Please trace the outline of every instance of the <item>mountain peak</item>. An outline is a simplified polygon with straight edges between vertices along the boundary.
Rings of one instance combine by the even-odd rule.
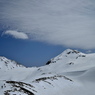
[[[76,54],[81,53],[79,51],[70,49],[66,49],[63,53],[68,54],[75,53]]]
[[[7,57],[0,56],[0,69],[7,70],[8,70],[18,67],[24,67],[24,66],[19,64],[15,61],[5,58]]]
[[[50,60],[46,63],[47,65],[51,63],[57,63],[58,62],[59,64],[59,60],[61,63],[61,59],[64,63],[64,60],[67,60],[67,58],[70,59],[76,59],[80,57],[84,57],[87,56],[83,53],[76,50],[68,49],[66,49],[66,50],[62,52],[62,53],[55,57]]]

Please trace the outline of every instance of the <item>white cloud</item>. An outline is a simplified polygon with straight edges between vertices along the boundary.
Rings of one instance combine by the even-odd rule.
[[[6,29],[6,26],[8,26],[14,29],[18,29],[19,31],[23,31],[23,33],[27,33],[31,39],[41,41],[47,42],[53,44],[60,45],[77,48],[90,49],[95,48],[95,43],[94,45],[95,37],[95,0],[15,0],[1,0],[0,3],[1,3],[0,10],[0,24],[4,25]]]
[[[28,39],[28,35],[22,32],[20,32],[12,30],[6,30],[8,31],[4,32],[4,35],[10,35],[17,39]]]

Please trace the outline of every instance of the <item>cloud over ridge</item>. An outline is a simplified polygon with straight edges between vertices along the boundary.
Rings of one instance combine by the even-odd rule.
[[[11,0],[0,0],[1,5],[0,8],[0,24],[2,24],[6,27],[7,26],[12,27],[13,30],[18,29],[19,31],[23,31],[23,33],[25,33],[29,34],[29,38],[35,40],[47,42],[53,44],[66,46],[71,47],[86,49],[90,49],[95,48],[94,39],[95,41],[95,1],[93,0],[17,0],[19,1]]]

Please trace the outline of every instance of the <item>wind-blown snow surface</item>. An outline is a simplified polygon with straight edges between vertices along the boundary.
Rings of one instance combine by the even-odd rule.
[[[35,67],[27,68],[21,65],[19,65],[15,62],[8,59],[4,57],[0,57],[0,95],[95,95],[95,89],[94,91],[95,85],[95,54],[86,54],[79,52],[75,50],[68,49],[56,57],[52,59],[46,63],[47,65],[40,67]]]

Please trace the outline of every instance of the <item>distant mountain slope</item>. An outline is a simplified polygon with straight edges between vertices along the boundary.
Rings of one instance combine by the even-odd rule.
[[[36,67],[26,68],[23,66],[18,64],[14,61],[12,61],[4,57],[0,57],[0,95],[95,95],[95,89],[94,91],[95,85],[95,54],[85,54],[76,50],[67,49],[59,55],[47,62],[47,65],[39,67]]]

